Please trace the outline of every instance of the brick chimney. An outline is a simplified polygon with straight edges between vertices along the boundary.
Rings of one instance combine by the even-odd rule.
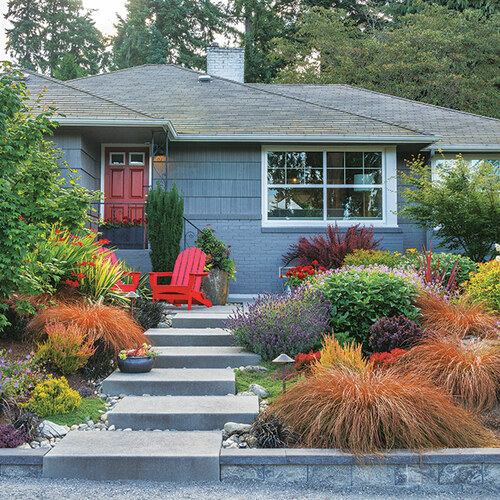
[[[220,47],[218,43],[214,42],[207,49],[207,74],[212,76],[219,77],[239,82],[244,82],[244,60],[245,48],[232,48]]]

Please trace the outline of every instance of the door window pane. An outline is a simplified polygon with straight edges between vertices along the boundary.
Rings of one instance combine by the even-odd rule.
[[[125,163],[125,153],[110,153],[110,164],[113,165],[124,165]]]
[[[142,152],[137,152],[135,153],[130,153],[129,158],[129,163],[132,165],[144,165],[145,163],[145,154]]]
[[[379,220],[383,218],[382,203],[382,188],[329,188],[327,191],[327,219],[364,219]]]
[[[323,220],[323,190],[316,188],[285,188],[281,189],[268,189],[268,215],[269,219],[292,219]]]

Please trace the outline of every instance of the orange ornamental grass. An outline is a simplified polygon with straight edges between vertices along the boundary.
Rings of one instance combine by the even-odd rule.
[[[455,405],[452,398],[436,387],[428,380],[411,374],[398,373],[392,370],[366,370],[362,372],[349,369],[322,370],[314,376],[303,378],[275,400],[269,410],[274,413],[297,434],[301,445],[314,448],[336,448],[357,454],[370,453],[392,449],[409,449],[486,447],[495,444],[495,436],[477,421],[473,414]]]
[[[28,326],[37,335],[43,335],[46,323],[60,323],[64,325],[73,325],[97,341],[101,341],[118,352],[123,349],[130,349],[149,342],[142,327],[135,322],[127,311],[118,307],[106,305],[100,302],[93,303],[87,302],[70,302],[68,303],[61,303],[40,311],[32,320]]]
[[[497,404],[497,395],[500,390],[500,344],[498,340],[479,339],[463,340],[455,337],[439,337],[431,336],[412,348],[402,359],[402,369],[415,374],[427,377],[437,385],[454,397],[459,404],[470,411],[483,411],[491,408]]]
[[[426,294],[422,294],[417,300],[417,307],[419,307],[422,315],[419,319],[422,327],[431,332],[440,335],[453,335],[463,337],[468,335],[489,336],[494,335],[500,321],[500,317],[489,311],[484,303],[479,301],[475,301],[467,295],[462,295],[456,300],[447,302],[440,298]]]

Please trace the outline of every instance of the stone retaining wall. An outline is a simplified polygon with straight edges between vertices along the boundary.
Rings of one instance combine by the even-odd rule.
[[[25,449],[15,449],[0,449],[0,477],[42,477],[42,469],[43,457],[51,448]]]
[[[242,481],[253,480],[269,482],[296,482],[342,488],[349,487],[407,487],[427,489],[437,489],[460,486],[500,491],[500,449],[449,449],[418,454],[405,451],[395,451],[379,457],[371,455],[359,459],[353,455],[332,450],[302,449],[285,449],[275,450],[253,449],[221,449],[221,481]]]

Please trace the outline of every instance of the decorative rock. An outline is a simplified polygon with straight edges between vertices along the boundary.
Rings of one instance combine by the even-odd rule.
[[[68,431],[63,427],[59,425],[47,420],[43,420],[38,428],[38,432],[41,437],[45,438],[49,438],[62,437],[66,435]]]
[[[246,438],[246,442],[250,448],[256,448],[257,446],[257,438],[254,436],[251,435]]]
[[[26,443],[22,444],[18,446],[17,447],[17,448],[22,449],[31,449],[31,448],[30,444]]]
[[[129,432],[133,430],[130,428],[126,428],[122,430],[125,432]]]
[[[103,422],[107,422],[108,418],[108,414],[106,413],[101,416],[101,421]]]
[[[269,370],[266,367],[257,365],[247,365],[249,366],[241,367],[240,366],[240,370],[250,373],[265,373]]]
[[[239,448],[239,445],[236,443],[231,444],[229,447],[228,445],[228,449],[235,449]]]
[[[107,398],[109,397],[105,394],[101,394],[99,395],[100,399],[105,400],[109,399]]]
[[[84,423],[80,424],[78,425],[80,426],[78,426],[80,430],[86,429],[88,428],[88,424]]]
[[[251,384],[249,387],[249,391],[258,396],[258,397],[263,399],[268,397],[269,395],[267,390],[263,387],[257,384]]]
[[[248,446],[246,442],[242,442],[240,443],[239,443],[238,447],[241,448],[247,448]]]
[[[50,447],[50,443],[49,441],[45,439],[40,442],[40,446],[41,448],[45,448]]]
[[[36,448],[40,447],[40,443],[37,441],[32,441],[30,444],[31,448]]]
[[[224,432],[228,435],[230,436],[234,434],[241,434],[246,432],[250,429],[251,425],[250,424],[246,424],[231,422],[229,422],[224,425]]]
[[[108,431],[115,431],[116,428],[115,425],[111,425],[110,427],[109,425]]]
[[[238,391],[237,396],[252,396],[256,395],[252,392],[248,391],[242,391],[244,392],[239,392]]]
[[[94,424],[93,420],[88,420],[87,423],[88,426],[91,427],[94,425]]]
[[[70,430],[73,431],[77,430],[79,429],[79,425],[75,424],[71,426]]]

